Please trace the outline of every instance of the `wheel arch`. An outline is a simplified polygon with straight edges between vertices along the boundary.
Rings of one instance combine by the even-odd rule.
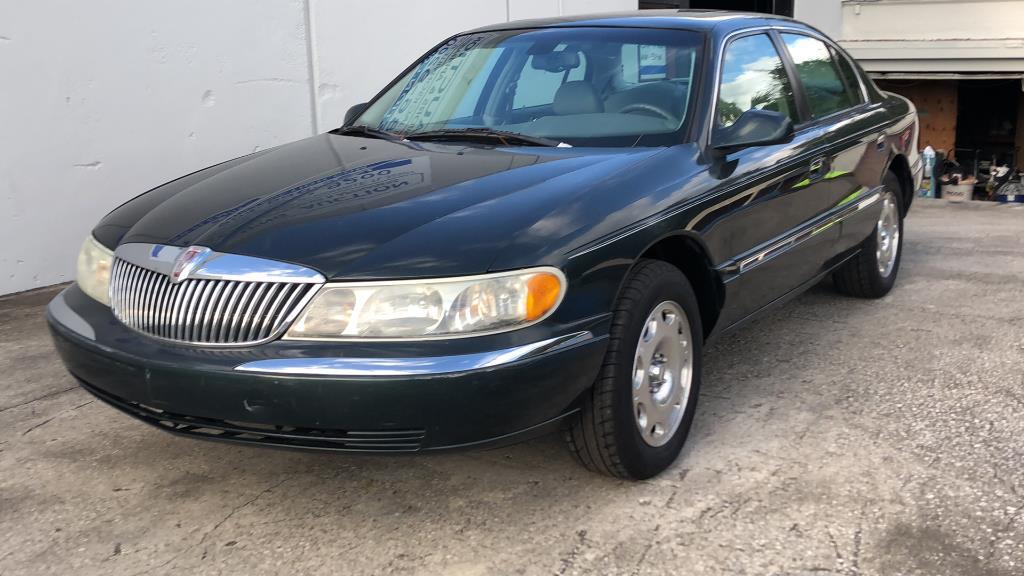
[[[914,195],[914,190],[913,177],[909,162],[904,154],[896,154],[890,161],[887,167],[887,172],[891,172],[895,174],[900,183],[901,190],[899,194],[901,203],[901,208],[904,214],[908,211]]]
[[[647,246],[634,262],[630,270],[630,274],[638,261],[645,259],[652,259],[664,261],[678,268],[686,277],[694,291],[699,305],[703,334],[705,339],[711,334],[717,322],[724,303],[725,291],[724,284],[712,265],[707,251],[700,240],[689,234],[679,233],[663,237]]]

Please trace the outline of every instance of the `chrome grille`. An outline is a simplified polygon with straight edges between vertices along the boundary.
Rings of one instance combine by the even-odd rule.
[[[319,286],[309,283],[244,281],[191,278],[173,285],[166,274],[150,270],[116,257],[111,274],[110,297],[112,310],[119,320],[133,329],[165,339],[198,344],[249,344],[266,340],[279,334],[298,313]]]

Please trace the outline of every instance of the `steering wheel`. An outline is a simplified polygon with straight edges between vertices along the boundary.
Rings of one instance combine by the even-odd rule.
[[[648,112],[653,113],[671,123],[677,122],[678,120],[675,116],[663,109],[655,105],[647,103],[635,103],[626,106],[619,110],[619,113],[626,114],[636,112]]]

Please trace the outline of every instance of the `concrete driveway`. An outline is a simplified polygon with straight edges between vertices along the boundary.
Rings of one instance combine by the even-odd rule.
[[[455,574],[965,574],[1024,575],[1024,208],[946,206],[935,201],[916,205],[907,223],[901,282],[888,298],[872,302],[837,297],[825,284],[708,349],[704,394],[691,441],[674,468],[652,482],[626,483],[590,474],[575,465],[555,437],[494,451],[425,457],[365,457],[300,453],[225,445],[178,438],[143,425],[95,401],[66,375],[53,353],[41,314],[53,290],[0,299],[0,574]]]

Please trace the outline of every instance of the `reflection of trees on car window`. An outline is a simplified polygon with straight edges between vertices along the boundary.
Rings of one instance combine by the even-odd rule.
[[[479,34],[455,38],[440,48],[417,67],[378,125],[379,129],[397,132],[411,132],[425,128],[438,118],[450,117],[463,101],[468,91],[474,88],[472,81],[491,56],[496,34]],[[476,92],[483,86],[477,85]]]
[[[792,88],[781,58],[767,35],[759,34],[741,38],[730,43],[726,51],[718,102],[718,125],[726,127],[734,123],[744,111],[756,108],[779,112],[787,115],[796,122],[795,102]]]
[[[734,123],[744,111],[735,103],[731,101],[720,99],[719,104],[719,121],[724,126],[728,126]]]
[[[751,102],[753,108],[761,109],[779,112],[787,113],[787,110],[780,109],[780,99],[789,98],[793,98],[792,91],[790,87],[788,74],[780,60],[769,72],[772,82],[767,86],[752,97]]]
[[[805,92],[812,116],[818,118],[851,107],[853,102],[852,92],[840,77],[827,45],[820,40],[799,34],[783,34],[782,37],[794,63]]]

